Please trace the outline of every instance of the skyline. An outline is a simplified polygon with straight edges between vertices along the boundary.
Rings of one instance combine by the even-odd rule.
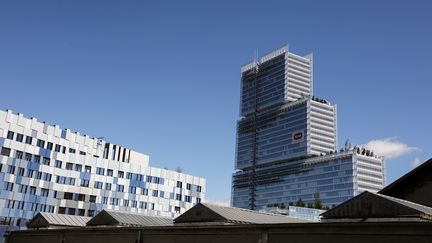
[[[0,3],[0,78],[3,91],[0,108],[14,111],[95,137],[104,136],[107,140],[149,155],[152,166],[171,168],[182,167],[186,173],[207,178],[207,199],[224,200],[229,198],[235,146],[235,125],[238,118],[240,67],[251,60],[257,47],[261,55],[288,42],[290,50],[300,54],[314,53],[314,75],[316,95],[338,105],[339,149],[348,138],[354,144],[369,144],[372,149],[387,154],[387,184],[407,172],[416,164],[431,157],[427,108],[431,104],[427,96],[432,75],[430,71],[432,51],[428,44],[432,41],[432,34],[426,31],[432,19],[428,14],[431,4],[425,1],[418,1],[414,4],[398,2],[374,3],[370,1],[349,4],[339,1],[325,3],[314,2],[316,8],[309,9],[308,3],[291,3],[276,9],[261,3],[247,5],[237,4],[172,4],[172,8],[165,8],[163,4],[148,5],[141,3],[117,4],[113,2],[91,2],[57,3],[46,1],[47,5],[29,2],[25,5],[9,2]],[[309,13],[310,18],[298,20],[304,12]]]

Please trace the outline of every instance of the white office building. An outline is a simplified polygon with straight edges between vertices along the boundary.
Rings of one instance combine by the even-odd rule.
[[[108,142],[102,139],[91,137],[66,129],[62,130],[59,126],[40,122],[35,118],[28,119],[21,114],[14,114],[9,110],[0,112],[0,224],[24,227],[27,220],[32,218],[38,212],[52,212],[73,215],[92,216],[103,209],[124,211],[174,217],[184,212],[204,199],[205,193],[205,179],[171,170],[149,167],[149,156]]]

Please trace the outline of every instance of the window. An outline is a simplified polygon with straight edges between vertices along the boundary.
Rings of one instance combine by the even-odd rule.
[[[30,186],[30,188],[29,192],[31,195],[35,195],[36,193],[36,187]]]
[[[201,198],[196,198],[197,203],[201,203]]]
[[[23,136],[24,138],[23,134],[19,134],[19,132],[16,137],[16,141],[21,142],[23,141]]]
[[[108,197],[103,197],[102,199],[102,203],[105,204],[109,203],[108,202]]]
[[[64,146],[62,146],[62,153],[65,154],[66,152],[66,147]]]
[[[1,155],[6,156],[10,156],[11,149],[4,147],[2,147],[1,150]]]
[[[125,207],[129,207],[129,200],[125,199],[123,201],[123,206]]]
[[[137,208],[137,201],[136,200],[132,200],[132,206],[133,208]]]
[[[82,165],[76,164],[75,165],[75,171],[81,172],[82,170]]]
[[[95,215],[95,211],[93,210],[88,210],[87,213],[88,218],[89,217],[93,217]]]
[[[73,198],[73,193],[65,192],[64,195],[63,199],[72,200]]]
[[[136,187],[132,186],[130,186],[129,189],[129,193],[136,194]]]
[[[34,155],[34,161],[39,164],[41,160],[41,156],[37,155]]]
[[[31,161],[32,159],[32,154],[26,153],[25,156],[25,160],[27,161]]]
[[[197,192],[201,192],[202,191],[202,187],[201,186],[197,186]]]
[[[76,150],[72,148],[69,148],[69,153],[76,153]]]
[[[181,181],[177,181],[177,186],[178,188],[182,188],[182,182]]]
[[[89,180],[85,179],[81,179],[81,183],[80,186],[85,187],[89,187]]]
[[[87,154],[83,151],[80,151],[79,154],[81,155],[85,155]]]
[[[117,185],[117,191],[120,192],[124,192],[124,185]]]
[[[132,177],[132,173],[128,172],[126,174],[126,178],[129,179],[133,178]]]
[[[176,213],[180,213],[180,207],[176,206],[175,207],[175,211]]]
[[[150,208],[151,210],[155,210],[155,203],[150,203]]]
[[[32,137],[28,136],[27,135],[25,143],[28,144],[30,144],[31,146],[32,142]]]
[[[48,197],[49,191],[48,189],[42,188],[41,191],[41,196],[46,197]]]
[[[105,183],[105,189],[107,190],[111,190],[112,186],[112,184],[110,183]]]
[[[49,142],[47,144],[47,150],[52,150],[53,148],[53,143]]]
[[[92,195],[90,195],[89,202],[94,203],[96,202],[96,196]]]
[[[152,176],[147,176],[146,178],[146,182],[150,182],[148,183],[152,182]]]
[[[107,171],[107,176],[113,176],[113,170],[109,169]]]
[[[140,208],[143,209],[147,209],[147,202],[140,202]]]
[[[85,166],[85,172],[87,173],[91,173],[91,166]]]
[[[69,170],[73,170],[73,163],[66,163],[66,169]]]
[[[187,183],[186,188],[187,190],[191,190],[191,184],[189,183]]]
[[[44,175],[43,180],[46,181],[51,181],[52,177],[52,174],[48,173],[44,173]]]
[[[14,134],[14,132],[10,131],[8,131],[7,135],[7,139],[13,140]]]
[[[50,165],[50,158],[46,157],[43,157],[43,164],[46,165]]]
[[[78,215],[80,216],[84,216],[85,214],[85,209],[78,209]]]
[[[27,190],[28,186],[26,185],[19,185],[19,192],[21,193],[25,193],[23,194],[27,193]]]
[[[153,190],[152,195],[153,197],[157,197],[158,195],[158,190]]]
[[[99,181],[95,181],[94,186],[94,188],[98,189],[102,189],[102,187],[103,183]]]
[[[55,167],[60,168],[62,168],[62,161],[58,160],[55,160]]]
[[[60,152],[61,148],[61,145],[57,144],[55,146],[55,152]]]
[[[45,141],[40,139],[38,139],[37,142],[37,146],[41,148],[44,148],[45,144]]]
[[[39,181],[42,177],[42,172],[38,171],[36,173],[36,179],[39,179]]]
[[[57,199],[57,196],[58,192],[56,191],[54,191],[53,195],[54,196],[52,197]]]
[[[118,171],[118,177],[120,178],[124,178],[124,172],[122,171]]]
[[[4,185],[4,190],[8,191],[12,191],[13,190],[13,186],[14,184],[10,182],[5,182]]]
[[[66,210],[66,208],[64,207],[59,207],[58,212],[60,214],[65,214]]]
[[[74,208],[68,208],[68,214],[71,215],[75,215],[76,209]]]
[[[23,157],[23,152],[21,151],[16,151],[16,156],[14,156],[18,159],[22,159]]]
[[[9,165],[8,168],[7,172],[10,174],[14,174],[15,172],[15,166]]]
[[[32,178],[33,176],[33,174],[34,170],[29,169],[27,175],[27,177]]]
[[[191,200],[191,196],[187,196],[186,194],[185,198],[185,202],[189,202],[190,204]]]
[[[181,201],[182,199],[182,195],[180,194],[176,194],[176,200],[177,200]]]
[[[148,195],[148,189],[146,188],[141,188],[141,194],[144,195]]]
[[[25,170],[24,168],[19,167],[18,170],[18,175],[20,176],[24,176]]]
[[[159,193],[159,197],[163,198],[164,196],[164,191],[160,191]]]
[[[85,194],[77,194],[77,201],[85,201]]]
[[[96,169],[96,174],[100,175],[104,175],[104,168],[98,167]]]

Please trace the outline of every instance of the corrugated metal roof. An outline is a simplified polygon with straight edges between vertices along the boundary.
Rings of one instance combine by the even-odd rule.
[[[173,218],[155,216],[151,215],[135,213],[130,213],[115,211],[111,211],[103,210],[91,219],[87,224],[89,226],[117,225],[120,226],[168,226],[173,225]]]
[[[254,211],[246,209],[216,205],[212,204],[205,203],[201,203],[196,205],[192,208],[181,215],[175,219],[175,223],[182,223],[205,222],[218,222],[246,224],[265,224],[288,223],[298,223],[311,222],[308,221],[291,217],[282,215]]]
[[[369,218],[411,218],[432,219],[432,208],[405,200],[377,193],[365,191],[357,196],[321,214],[326,219],[332,219]]]
[[[38,228],[54,226],[80,227],[86,226],[86,223],[91,219],[90,217],[70,215],[51,213],[43,212],[41,212],[32,218],[28,224],[28,228]]]

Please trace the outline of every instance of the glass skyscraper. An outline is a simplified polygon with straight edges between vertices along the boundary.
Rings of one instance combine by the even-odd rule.
[[[302,57],[289,52],[288,47],[284,46],[242,67],[241,72],[241,89],[240,118],[237,125],[236,160],[232,184],[232,206],[259,210],[267,205],[294,202],[300,199],[308,203],[313,202],[318,194],[324,206],[338,204],[356,195],[364,190],[377,191],[384,186],[384,161],[370,151],[360,148],[347,147],[341,151],[337,152],[337,106],[325,100],[313,96],[313,63],[312,54]]]

